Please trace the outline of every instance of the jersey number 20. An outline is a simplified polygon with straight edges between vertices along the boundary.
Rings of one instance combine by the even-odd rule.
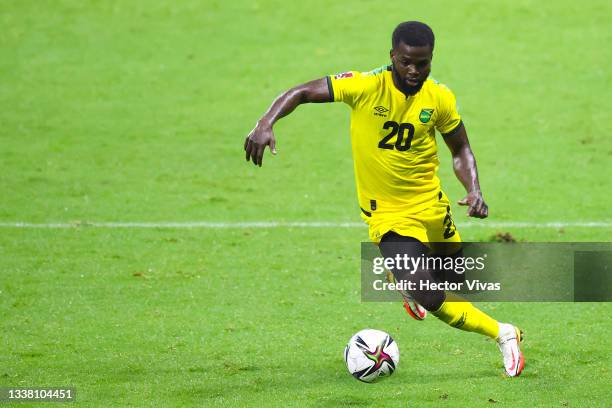
[[[393,121],[388,121],[383,125],[383,129],[391,129],[391,132],[384,137],[378,144],[378,147],[384,149],[396,149],[399,151],[406,151],[410,148],[414,135],[415,129],[413,125],[409,123],[403,123],[399,124]],[[388,143],[390,139],[394,137],[397,134],[397,138],[394,144]],[[407,135],[404,134],[408,131]]]

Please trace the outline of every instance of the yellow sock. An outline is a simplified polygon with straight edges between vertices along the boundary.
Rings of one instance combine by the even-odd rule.
[[[499,334],[499,327],[498,322],[483,312],[476,308],[471,303],[464,300],[458,296],[453,294],[447,293],[446,300],[438,310],[432,313],[441,320],[453,327],[463,330],[478,333],[496,339]]]

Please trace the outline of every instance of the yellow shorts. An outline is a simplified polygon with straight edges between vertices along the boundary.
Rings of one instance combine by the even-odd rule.
[[[460,243],[461,239],[453,221],[449,200],[444,193],[440,192],[438,196],[438,200],[432,204],[429,208],[414,214],[392,211],[372,211],[370,216],[362,214],[363,218],[369,226],[369,236],[372,241],[378,244],[382,238],[387,232],[392,231],[400,235],[405,236],[412,237],[426,244],[431,243]]]

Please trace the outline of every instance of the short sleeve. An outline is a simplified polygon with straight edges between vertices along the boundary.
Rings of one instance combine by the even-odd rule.
[[[362,95],[365,85],[364,78],[360,72],[352,71],[342,73],[328,76],[327,81],[330,94],[334,101],[346,103],[351,106],[355,106],[359,97]]]
[[[458,128],[461,123],[461,118],[458,112],[456,100],[455,96],[451,90],[443,84],[439,84],[438,117],[434,127],[443,135],[451,134]]]

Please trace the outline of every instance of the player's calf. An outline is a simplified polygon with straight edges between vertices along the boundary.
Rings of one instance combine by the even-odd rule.
[[[411,290],[401,291],[404,298],[404,306],[407,312],[413,317],[418,320],[422,320],[426,315],[426,311],[433,311],[438,310],[444,301],[445,297],[443,290],[422,289],[420,282],[430,281],[431,282],[436,281],[430,271],[422,266],[414,267],[418,262],[407,262],[407,260],[417,261],[422,260],[429,250],[427,246],[418,240],[412,237],[402,236],[394,232],[388,232],[382,239],[379,246],[382,255],[386,258],[405,260],[404,264],[404,268],[393,268],[391,271],[395,282],[408,282],[412,284],[415,289]]]

